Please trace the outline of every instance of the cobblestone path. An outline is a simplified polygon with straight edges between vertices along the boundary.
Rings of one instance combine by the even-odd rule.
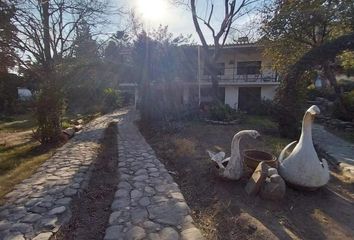
[[[73,196],[80,193],[86,186],[90,175],[92,161],[97,157],[97,152],[99,145],[99,140],[103,136],[104,130],[111,121],[119,117],[120,111],[110,115],[106,115],[98,118],[86,125],[82,132],[78,134],[66,144],[57,150],[55,154],[37,169],[36,173],[21,183],[15,186],[14,190],[6,195],[6,204],[0,207],[0,239],[5,240],[22,240],[26,239],[43,240],[49,239],[59,228],[62,224],[70,219],[71,214],[69,206]]]
[[[203,238],[200,232],[193,224],[193,220],[189,214],[190,210],[185,201],[178,187],[162,163],[158,160],[150,146],[146,142],[136,127],[132,122],[135,114],[131,113],[122,118],[118,125],[119,172],[120,180],[114,201],[111,207],[112,211],[109,221],[109,226],[106,231],[104,240],[132,239],[175,240],[179,239],[198,240]]]
[[[325,130],[323,126],[318,124],[313,124],[313,139],[315,144],[316,144],[324,151],[337,163],[342,162],[354,165],[354,145],[344,140]]]

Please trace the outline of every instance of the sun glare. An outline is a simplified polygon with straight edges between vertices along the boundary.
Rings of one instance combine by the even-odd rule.
[[[167,6],[166,1],[167,0],[136,0],[137,5],[137,9],[144,19],[148,21],[155,21],[162,20],[165,15]]]

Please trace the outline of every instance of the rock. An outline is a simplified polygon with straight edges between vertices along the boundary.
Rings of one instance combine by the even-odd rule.
[[[77,193],[77,189],[67,188],[66,190],[65,188],[64,194],[66,197],[70,197],[75,195]]]
[[[146,234],[145,230],[143,228],[136,226],[134,227],[127,232],[127,238],[125,239],[134,240],[140,240],[144,238],[145,238]]]
[[[61,205],[68,205],[72,200],[72,198],[66,197],[64,198],[58,199],[56,202],[56,204]]]
[[[73,128],[68,128],[62,131],[62,132],[68,136],[70,138],[72,138],[75,134],[75,129]]]
[[[148,206],[149,204],[150,206],[150,201],[148,197],[144,197],[139,200],[139,204],[144,207]]]
[[[55,217],[46,218],[41,221],[41,225],[46,229],[50,230],[54,229],[57,225],[56,224],[58,220],[58,218],[54,216]]]
[[[81,125],[75,125],[74,128],[75,132],[78,132],[83,129],[83,126]]]
[[[176,204],[174,205],[168,202],[163,202],[159,204],[161,205],[152,205],[148,207],[147,207],[150,219],[155,219],[155,222],[171,225],[177,225],[182,223],[185,215],[188,213],[188,207],[184,205],[178,205]]]
[[[20,233],[18,232],[13,232],[9,234],[2,240],[25,240],[24,236]]]
[[[262,187],[260,193],[262,198],[266,199],[275,200],[283,198],[285,195],[286,190],[286,186],[284,181],[279,174],[275,174],[268,178],[265,183]]]
[[[115,196],[116,198],[121,197],[126,197],[130,194],[129,193],[126,189],[119,189],[115,194]]]
[[[6,220],[2,220],[1,222],[0,220],[0,231],[3,231],[9,229],[11,227],[11,223]]]
[[[45,233],[41,233],[31,240],[49,240],[51,237],[53,233],[51,232],[47,232]]]
[[[116,221],[121,214],[121,211],[116,211],[112,213],[111,214],[109,218],[109,224],[112,225],[115,221],[116,223]]]
[[[12,225],[11,230],[13,232],[17,231],[23,233],[23,234],[31,232],[33,229],[31,225],[30,224],[22,223],[16,223]]]
[[[28,223],[33,223],[42,218],[42,216],[38,214],[29,214],[23,218],[21,222]]]
[[[122,237],[122,226],[118,225],[114,225],[107,228],[105,235],[104,240],[114,240],[121,239]]]
[[[264,183],[267,177],[268,173],[269,166],[264,162],[260,162],[248,182],[245,188],[245,191],[250,195],[255,195],[257,194]]]
[[[54,215],[63,213],[66,209],[64,206],[59,206],[61,207],[57,207],[51,210],[51,212],[50,210],[48,214],[50,215]]]
[[[131,210],[131,219],[134,224],[136,224],[146,220],[148,215],[147,210],[146,212],[145,208],[136,208],[138,209]]]
[[[204,240],[203,236],[202,235],[198,229],[194,227],[195,228],[190,228],[186,230],[182,231],[181,236],[182,238],[180,239],[185,240]]]
[[[145,221],[143,224],[144,228],[145,228],[149,231],[156,231],[156,230],[161,228],[162,227],[158,224],[151,221]]]
[[[148,179],[148,176],[146,175],[141,175],[134,177],[133,180],[136,181],[143,181]]]
[[[140,191],[135,189],[135,191],[134,189],[131,193],[131,198],[134,199],[139,198],[143,196],[143,193]]]
[[[151,233],[149,234],[148,235],[148,239],[151,240],[160,240],[161,239],[159,235],[160,234],[155,233]]]
[[[167,227],[163,229],[160,234],[160,239],[163,240],[178,240],[179,238],[179,234],[174,229],[170,227]]]
[[[125,198],[121,199],[118,198],[117,200],[113,200],[115,201],[113,202],[111,207],[113,211],[114,210],[120,210],[125,207],[128,207],[130,204],[130,200]]]

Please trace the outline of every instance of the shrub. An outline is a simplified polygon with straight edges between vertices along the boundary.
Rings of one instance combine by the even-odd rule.
[[[253,114],[259,115],[274,116],[275,113],[276,115],[276,108],[275,104],[272,100],[264,99],[259,103],[255,104],[248,110],[248,113]]]
[[[103,105],[104,103],[103,110],[107,112],[108,112],[118,108],[121,106],[121,97],[119,91],[112,88],[107,88],[105,89],[104,90],[104,100]]]
[[[309,86],[306,91],[306,95],[308,100],[312,100],[314,101],[318,97],[324,98],[331,101],[334,101],[336,97],[335,93],[333,89],[334,88],[324,88],[318,89],[313,86]]]
[[[234,120],[239,119],[242,117],[240,112],[238,112],[230,107],[229,105],[225,105],[220,103],[216,103],[218,104],[211,105],[209,109],[209,117],[211,120],[222,121],[230,121]]]
[[[342,98],[335,101],[333,109],[333,116],[336,118],[346,121],[353,121],[354,119],[354,90],[350,91],[350,92],[343,94]]]

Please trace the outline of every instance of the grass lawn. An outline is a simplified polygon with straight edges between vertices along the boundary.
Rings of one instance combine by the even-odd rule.
[[[213,125],[202,122],[186,122],[180,130],[174,133],[158,131],[141,126],[142,133],[175,179],[192,211],[192,215],[198,228],[200,228],[207,239],[223,240],[244,239],[354,239],[354,209],[351,205],[354,201],[354,185],[341,180],[340,173],[331,172],[331,180],[327,186],[312,192],[297,191],[287,186],[285,199],[274,201],[268,201],[256,196],[247,195],[244,188],[252,172],[245,168],[244,176],[238,181],[229,181],[219,177],[214,163],[210,160],[206,150],[221,151],[226,152],[226,156],[230,156],[230,146],[233,135],[241,130],[250,129],[258,130],[262,136],[261,140],[244,137],[241,141],[241,150],[250,148],[268,151],[278,156],[283,147],[295,139],[286,139],[279,137],[277,125],[267,117],[259,116],[247,116],[240,124],[227,126],[221,125]]]
[[[32,131],[36,126],[35,121],[31,115],[19,115],[0,120],[0,203],[2,202],[2,198],[6,193],[10,192],[13,186],[32,175],[38,167],[40,165],[52,155],[53,149],[47,148],[43,148],[40,143],[32,139]]]

